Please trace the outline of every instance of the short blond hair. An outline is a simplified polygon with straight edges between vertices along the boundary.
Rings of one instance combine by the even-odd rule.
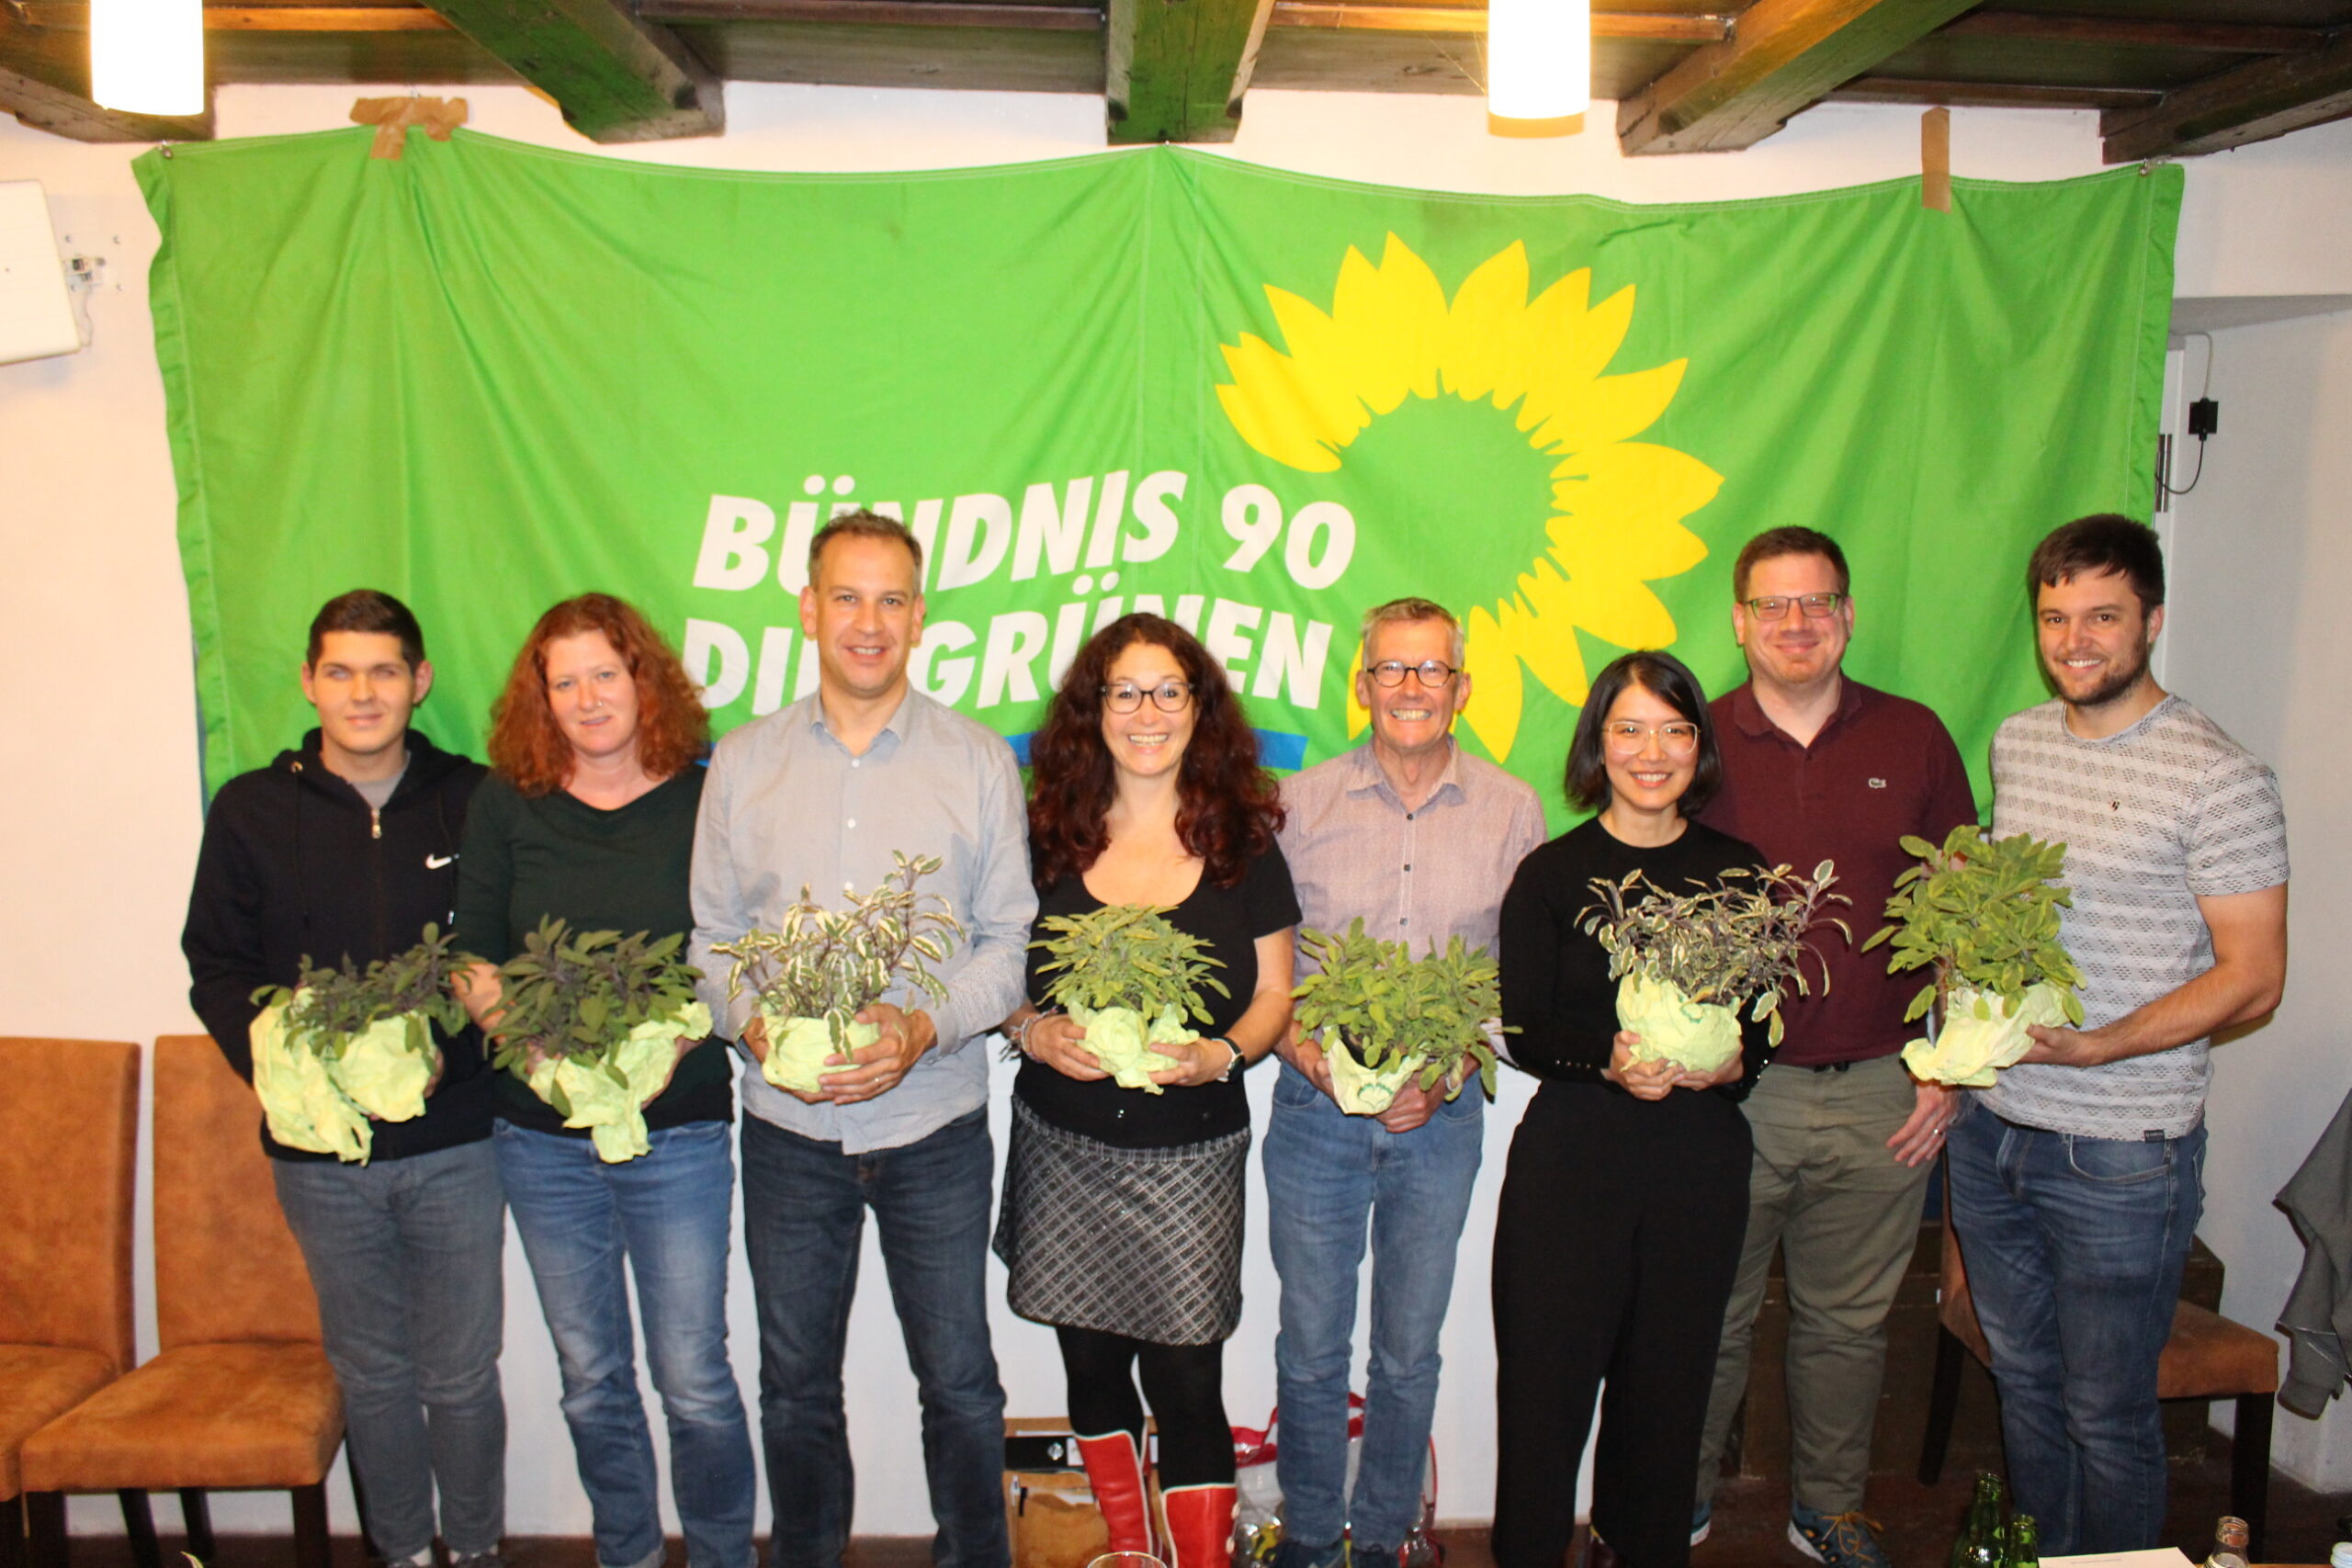
[[[1385,625],[1440,621],[1450,630],[1450,661],[1459,670],[1465,656],[1466,635],[1458,618],[1443,606],[1425,598],[1408,596],[1390,601],[1367,610],[1363,615],[1360,644],[1362,657],[1368,660],[1371,639],[1376,628]]]

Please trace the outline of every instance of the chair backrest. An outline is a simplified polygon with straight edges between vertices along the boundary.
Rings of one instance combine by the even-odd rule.
[[[165,1351],[186,1345],[238,1341],[317,1341],[320,1337],[316,1299],[304,1260],[277,1203],[274,1182],[257,1136],[257,1100],[208,1035],[166,1036],[156,1041],[153,1077],[154,1250],[159,1345]]]
[[[0,1038],[0,1342],[92,1350],[110,1359],[119,1375],[134,1364],[132,1238],[140,1051],[133,1043],[80,1040]]]

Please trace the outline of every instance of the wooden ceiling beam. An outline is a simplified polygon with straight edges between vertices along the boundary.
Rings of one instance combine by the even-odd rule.
[[[1114,143],[1213,142],[1231,141],[1238,129],[1242,103],[1275,0],[1107,0],[1106,77],[1110,141]]]
[[[2222,22],[2194,22],[1991,11],[1979,11],[1961,17],[1939,30],[1939,38],[1976,38],[2123,48],[2277,54],[2307,51],[2324,47],[2327,36],[2319,29]]]
[[[2335,34],[2322,51],[2261,59],[2174,90],[2151,107],[2111,110],[2102,115],[2103,157],[2111,164],[2211,152],[2278,137],[2301,129],[2352,116],[2352,29]]]
[[[1620,104],[1617,126],[1622,148],[1628,154],[1737,150],[1752,145],[1775,132],[1790,117],[1970,9],[1975,0],[1759,0],[1738,17],[1731,38],[1696,50],[1660,78]]]
[[[468,38],[555,101],[567,123],[594,141],[607,144],[717,134],[724,130],[723,92],[719,79],[665,26],[639,19],[626,0],[435,0],[433,6]]]
[[[193,117],[156,117],[122,112],[99,106],[88,96],[87,52],[85,45],[32,27],[0,10],[0,111],[14,114],[25,126],[84,142],[140,142],[212,140],[214,133],[211,85],[206,85],[204,112]]]
[[[649,19],[705,22],[735,20],[1032,30],[1101,30],[1102,13],[1096,6],[1006,3],[996,0],[640,0],[636,14]]]
[[[1366,3],[1363,0],[1277,0],[1270,25],[1278,28],[1311,28],[1363,31],[1396,31],[1447,36],[1483,36],[1487,30],[1486,9],[1436,5]],[[1716,42],[1730,36],[1733,21],[1728,15],[1595,12],[1590,19],[1593,38],[1659,41]]]
[[[1826,96],[1829,101],[2008,107],[2045,107],[2098,109],[2145,107],[2162,97],[2162,89],[1988,83],[1871,76],[1857,78]]]
[[[347,33],[449,31],[451,25],[442,15],[426,7],[402,5],[346,6],[276,6],[204,7],[203,23],[208,31],[239,31]],[[16,8],[35,27],[81,32],[89,27],[88,0],[28,0]]]

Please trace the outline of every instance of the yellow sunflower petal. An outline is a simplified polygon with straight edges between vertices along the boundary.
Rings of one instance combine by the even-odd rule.
[[[1724,480],[1713,469],[1677,449],[1645,443],[1622,443],[1572,455],[1555,468],[1555,506],[1565,516],[1549,526],[1553,547],[1578,570],[1605,570],[1647,580],[1673,575],[1693,567],[1706,556],[1703,545],[1679,526],[1681,520],[1713,499]]]
[[[1537,562],[1536,586],[1526,592],[1533,615],[1546,623],[1578,627],[1614,646],[1626,649],[1666,647],[1676,638],[1675,622],[1655,592],[1639,579],[1613,573],[1583,572],[1563,577],[1548,559]],[[1573,663],[1530,661],[1539,679],[1566,700],[1581,702],[1586,680],[1580,653],[1576,651]]]
[[[1525,395],[1535,346],[1526,327],[1528,265],[1524,244],[1515,243],[1479,265],[1458,289],[1449,311],[1438,359],[1444,389],[1470,402],[1490,398],[1498,408],[1508,408]]]
[[[1376,269],[1352,246],[1342,262],[1331,314],[1351,386],[1376,415],[1391,412],[1408,396],[1433,398],[1438,392],[1437,360],[1447,315],[1443,289],[1431,268],[1394,233],[1388,235],[1382,263]]]
[[[1236,379],[1215,389],[1221,405],[1238,433],[1252,447],[1277,462],[1306,471],[1329,472],[1341,466],[1334,449],[1322,438],[1330,423],[1319,417],[1292,370],[1290,362],[1256,336],[1245,336],[1240,345],[1222,349]]]
[[[1530,575],[1521,578],[1521,593],[1527,606],[1526,629],[1519,639],[1520,650],[1531,672],[1546,687],[1566,702],[1581,703],[1589,689],[1588,672],[1575,633],[1580,626],[1612,642],[1620,640],[1594,626],[1577,613],[1590,608],[1594,596],[1580,592],[1562,576],[1551,558],[1538,558]],[[1648,592],[1636,581],[1618,578],[1608,583],[1612,592],[1643,594]]]
[[[1467,617],[1464,665],[1472,679],[1472,696],[1462,716],[1494,759],[1508,760],[1521,719],[1523,696],[1520,652],[1514,636],[1523,618],[1508,602],[1499,608],[1511,624],[1510,630],[1484,606],[1472,608]]]
[[[1648,370],[1604,377],[1578,385],[1563,385],[1545,378],[1528,398],[1529,409],[1547,411],[1530,438],[1532,445],[1555,452],[1587,449],[1626,440],[1645,431],[1668,408],[1680,384],[1688,361],[1679,360]]]
[[[1529,307],[1529,327],[1535,344],[1536,379],[1519,415],[1519,428],[1529,431],[1558,412],[1558,397],[1589,384],[1600,375],[1620,348],[1631,324],[1635,291],[1628,285],[1595,307],[1586,308],[1590,278],[1589,269],[1583,269],[1556,282]]]

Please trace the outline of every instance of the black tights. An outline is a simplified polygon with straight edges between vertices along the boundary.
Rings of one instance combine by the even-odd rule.
[[[1233,1483],[1235,1472],[1231,1434],[1222,1400],[1222,1342],[1175,1347],[1090,1329],[1058,1326],[1057,1331],[1069,1386],[1069,1416],[1076,1433],[1097,1436],[1123,1428],[1141,1439],[1146,1399],[1157,1419],[1159,1471],[1162,1487]],[[1136,1384],[1139,1369],[1142,1391],[1139,1400]]]

